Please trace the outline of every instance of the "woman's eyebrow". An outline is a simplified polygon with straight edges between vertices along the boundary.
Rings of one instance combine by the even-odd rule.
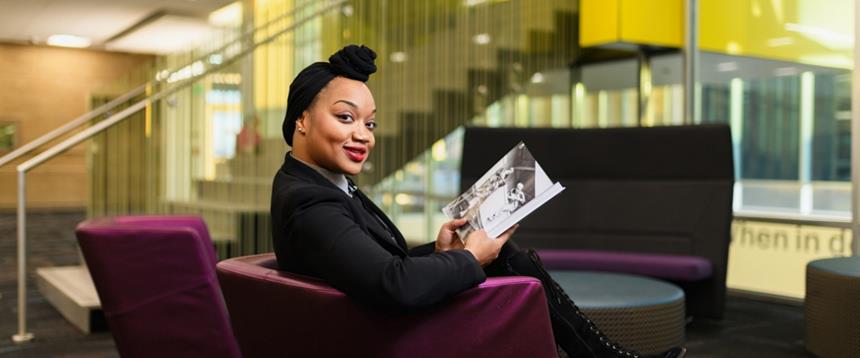
[[[338,100],[333,103],[334,104],[339,103],[337,102],[342,102],[356,109],[358,109],[358,106],[354,103],[347,100],[340,99],[342,100]]]
[[[357,111],[358,107],[355,103],[354,103],[350,101],[342,99],[334,102],[333,104],[335,104],[339,102],[342,102],[356,109]],[[376,113],[377,111],[375,107],[372,112],[372,113]]]

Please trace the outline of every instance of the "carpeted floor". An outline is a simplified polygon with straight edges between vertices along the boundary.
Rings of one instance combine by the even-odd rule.
[[[11,335],[17,332],[16,235],[15,217],[13,213],[0,213],[0,358],[27,357],[118,357],[111,335],[107,332],[85,335],[63,319],[57,311],[38,293],[33,282],[33,271],[38,267],[77,264],[79,259],[73,233],[75,225],[84,219],[84,212],[44,212],[28,214],[28,226],[30,241],[30,255],[29,264],[30,280],[28,305],[30,330],[37,337],[34,341],[20,345],[12,344]],[[726,315],[721,321],[695,320],[687,326],[687,345],[689,358],[724,357],[812,357],[803,348],[803,311],[801,306],[776,304],[731,296],[727,300]]]

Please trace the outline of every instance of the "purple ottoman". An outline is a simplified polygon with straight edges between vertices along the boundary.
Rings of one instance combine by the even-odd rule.
[[[708,259],[698,256],[651,254],[589,250],[556,250],[539,250],[539,254],[546,268],[550,270],[581,270],[615,272],[660,278],[673,281],[692,282],[704,280],[712,276],[712,264]]]

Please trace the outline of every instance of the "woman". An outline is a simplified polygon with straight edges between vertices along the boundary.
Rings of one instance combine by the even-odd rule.
[[[408,250],[400,232],[381,210],[359,190],[345,175],[358,175],[375,144],[373,131],[376,127],[374,98],[365,83],[376,70],[374,62],[376,54],[367,47],[350,45],[331,56],[328,62],[317,62],[302,70],[291,84],[283,130],[284,138],[292,148],[274,179],[271,210],[275,251],[281,269],[322,278],[349,296],[364,303],[388,308],[415,309],[433,305],[483,282],[487,276],[526,275],[539,278],[545,287],[556,341],[570,357],[633,357],[639,355],[612,344],[578,309],[559,286],[548,276],[534,250],[522,251],[509,241],[517,227],[510,229],[497,238],[491,238],[482,230],[472,232],[462,244],[454,231],[466,220],[453,220],[442,225],[435,242]],[[669,358],[683,357],[685,349],[675,348],[657,356]]]

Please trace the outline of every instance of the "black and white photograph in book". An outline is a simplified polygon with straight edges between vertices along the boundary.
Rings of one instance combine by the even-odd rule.
[[[458,236],[463,239],[474,230],[485,229],[489,234],[503,231],[521,219],[527,212],[511,221],[510,217],[528,203],[532,202],[538,194],[551,187],[552,183],[546,177],[524,143],[520,142],[515,146],[482,177],[459,197],[442,209],[445,215],[451,218],[467,218],[469,222],[457,230]],[[557,191],[564,188],[558,186]],[[535,206],[528,211],[534,210]],[[557,192],[550,194],[554,196]]]

